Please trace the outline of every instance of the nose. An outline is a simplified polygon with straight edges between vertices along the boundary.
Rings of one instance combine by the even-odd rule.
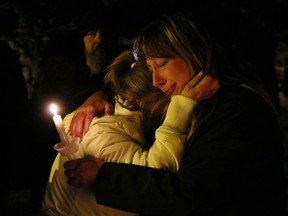
[[[97,31],[95,36],[94,39],[93,39],[96,44],[101,44],[101,33],[98,31]]]
[[[153,86],[158,88],[161,89],[162,89],[162,88],[166,82],[164,81],[166,80],[163,80],[157,71],[154,71],[152,74],[152,84]]]

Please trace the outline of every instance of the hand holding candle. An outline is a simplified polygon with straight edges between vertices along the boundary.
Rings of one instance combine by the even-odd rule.
[[[78,151],[79,147],[79,138],[73,138],[70,136],[68,136],[66,135],[63,123],[61,116],[57,114],[57,107],[55,104],[51,104],[50,108],[52,113],[53,113],[53,120],[55,124],[57,131],[60,137],[61,142],[57,144],[54,145],[54,149],[58,151],[62,156],[67,156],[69,160],[70,159],[73,159],[73,154]]]

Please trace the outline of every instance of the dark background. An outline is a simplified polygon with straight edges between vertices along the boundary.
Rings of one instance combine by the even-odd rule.
[[[235,0],[233,1],[227,0],[141,0],[98,0],[104,3],[115,19],[114,21],[118,34],[122,37],[130,39],[137,34],[138,30],[149,21],[159,14],[174,11],[191,11],[197,13],[210,26],[216,28],[214,32],[220,35],[232,43],[236,40],[249,40],[249,37],[257,31],[264,33],[263,35],[259,34],[259,38],[266,37],[265,33],[269,31],[273,33],[276,38],[277,42],[287,42],[288,32],[288,0],[268,0],[264,1],[254,0]],[[61,0],[0,0],[0,38],[4,37],[9,40],[22,58],[28,57],[36,60],[41,54],[41,47],[48,41],[51,34],[61,31],[69,31],[76,28],[76,24],[81,16],[97,5],[97,0],[84,0],[79,1]],[[229,30],[231,34],[226,34]],[[222,29],[218,29],[220,25]],[[264,47],[268,44],[263,44]]]
[[[146,23],[161,13],[181,11],[191,11],[197,14],[213,29],[214,33],[232,46],[236,44],[247,47],[251,47],[254,56],[267,46],[273,46],[279,50],[279,46],[287,45],[288,39],[288,0],[268,0],[264,1],[254,0],[236,0],[232,1],[228,0],[135,0],[77,0],[73,1],[69,0],[0,0],[0,39],[3,38],[9,41],[11,46],[17,51],[20,58],[24,63],[28,59],[35,64],[34,75],[36,80],[39,72],[37,65],[41,58],[43,46],[49,41],[50,36],[56,32],[62,32],[74,30],[81,16],[91,9],[97,7],[97,2],[100,1],[106,6],[113,16],[117,32],[122,39],[123,43],[128,43]],[[265,41],[257,43],[258,47],[252,48],[256,45],[255,40],[261,40],[270,36],[271,32],[276,41]]]
[[[142,0],[73,0],[0,0],[0,39],[6,40],[16,52],[22,62],[30,64],[33,68],[33,75],[36,81],[42,72],[39,66],[44,55],[43,50],[53,35],[64,32],[62,40],[70,44],[69,33],[77,30],[77,24],[83,15],[97,6],[99,2],[103,3],[112,15],[116,29],[123,47],[130,46],[132,40],[146,23],[155,17],[163,13],[181,11],[195,12],[209,28],[216,37],[228,46],[238,49],[254,63],[266,81],[267,86],[271,84],[271,91],[278,95],[278,91],[275,87],[274,72],[273,65],[288,66],[288,0],[268,0],[264,1],[254,0]],[[9,215],[30,215],[29,205],[31,194],[29,183],[17,184],[24,180],[19,174],[15,188],[10,190]],[[284,97],[279,99],[281,111],[280,121],[285,133],[284,144],[288,147],[287,135],[288,127],[288,99]],[[39,160],[39,164],[33,164],[26,169],[32,169],[44,167]],[[286,151],[286,167],[288,180],[288,151]],[[52,148],[53,143],[49,143],[48,149]],[[22,143],[22,145],[30,145],[30,143]],[[44,145],[42,141],[38,145]],[[37,182],[36,178],[32,182]]]
[[[130,37],[137,34],[137,31],[147,22],[157,15],[172,11],[192,11],[200,15],[209,23],[219,23],[228,28],[232,28],[245,27],[245,25],[253,25],[272,28],[278,39],[282,39],[287,36],[288,30],[288,17],[287,13],[288,5],[288,0],[268,0],[264,1],[254,0],[236,0],[232,1],[226,0],[192,0],[188,1],[184,0],[101,0],[112,13],[115,19],[115,23],[119,34],[126,37]],[[29,47],[30,40],[45,40],[45,36],[53,32],[69,30],[73,29],[78,19],[89,10],[97,5],[97,0],[83,0],[79,1],[61,0],[1,0],[0,3],[0,34],[10,35],[8,36],[17,40],[18,44]]]

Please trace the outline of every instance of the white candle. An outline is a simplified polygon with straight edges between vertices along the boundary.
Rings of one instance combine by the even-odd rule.
[[[67,143],[68,141],[67,137],[65,133],[65,128],[64,130],[63,122],[61,116],[57,114],[57,110],[58,110],[57,106],[55,104],[51,104],[50,108],[52,113],[53,113],[53,120],[55,124],[57,131],[60,137],[62,143]]]

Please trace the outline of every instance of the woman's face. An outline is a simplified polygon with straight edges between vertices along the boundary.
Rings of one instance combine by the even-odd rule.
[[[149,57],[146,61],[149,69],[152,73],[153,85],[158,88],[166,94],[170,96],[180,95],[185,86],[195,74],[195,71],[190,69],[189,65],[180,57],[168,58],[153,58]]]

